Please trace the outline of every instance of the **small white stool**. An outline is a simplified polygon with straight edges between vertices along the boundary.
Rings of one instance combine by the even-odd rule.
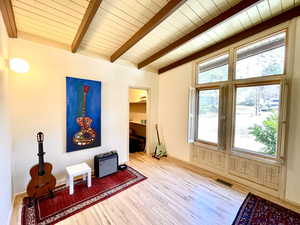
[[[86,163],[82,163],[80,164],[79,164],[67,167],[66,169],[68,174],[67,185],[69,184],[69,193],[71,196],[74,192],[74,177],[82,175],[84,180],[86,180],[86,174],[88,178],[87,185],[89,187],[91,187],[91,169]]]

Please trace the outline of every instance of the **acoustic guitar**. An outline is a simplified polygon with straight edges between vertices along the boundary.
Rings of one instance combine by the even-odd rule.
[[[51,174],[52,170],[52,165],[49,163],[45,163],[44,160],[44,156],[45,152],[43,152],[43,146],[44,136],[42,132],[39,132],[37,135],[38,147],[38,151],[39,163],[31,168],[30,170],[31,180],[28,185],[27,188],[27,192],[28,196],[34,199],[38,198],[44,195],[49,194],[53,197],[53,191],[55,187],[56,183],[56,178]]]
[[[80,128],[80,131],[76,133],[73,137],[73,140],[74,144],[81,146],[83,146],[91,144],[95,141],[96,137],[96,132],[91,128],[91,124],[93,121],[90,117],[86,116],[86,100],[88,92],[90,88],[89,86],[83,86],[84,95],[83,99],[83,103],[82,112],[81,116],[77,117],[76,121]]]

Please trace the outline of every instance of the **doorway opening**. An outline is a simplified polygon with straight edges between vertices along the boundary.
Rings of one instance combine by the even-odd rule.
[[[148,101],[149,95],[147,89],[129,88],[129,152],[130,157],[146,153],[147,141],[147,130],[148,112]]]

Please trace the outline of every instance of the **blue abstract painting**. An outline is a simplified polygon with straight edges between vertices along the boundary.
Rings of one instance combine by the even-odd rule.
[[[97,81],[67,77],[66,80],[67,102],[67,152],[71,152],[84,149],[100,146],[101,144],[101,82]]]

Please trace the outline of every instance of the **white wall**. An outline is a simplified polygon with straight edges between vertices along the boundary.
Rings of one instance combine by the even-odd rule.
[[[8,73],[5,60],[7,59],[7,41],[4,24],[3,23],[1,13],[0,16],[0,156],[0,178],[1,182],[0,189],[0,224],[4,225],[8,224],[12,206],[12,187],[11,164],[11,138],[9,121],[8,98],[7,94],[8,92]]]
[[[187,142],[188,118],[188,95],[189,87],[191,87],[192,82],[192,78],[193,64],[189,63],[176,69],[163,74],[159,76],[159,108],[158,106],[159,124],[160,128],[162,137],[168,151],[168,155],[186,161],[190,160],[190,146]]]
[[[168,152],[168,154],[181,160],[190,161],[191,153],[191,146],[187,144],[188,102],[188,89],[192,84],[192,78],[194,62],[184,65],[160,75],[159,76],[159,97],[158,120],[162,127],[164,137]],[[289,115],[290,126],[288,139],[287,160],[287,171],[286,192],[285,196],[286,200],[300,204],[300,138],[300,103],[299,105],[300,92],[300,17],[298,17],[297,22],[295,54],[295,59],[290,58],[289,64],[290,62],[294,67],[294,71],[292,79],[292,89],[290,95],[290,117]]]
[[[91,165],[94,155],[115,149],[119,152],[120,162],[128,161],[128,144],[129,116],[128,87],[137,87],[150,88],[150,98],[151,110],[150,114],[151,130],[157,118],[157,74],[138,70],[130,66],[120,65],[99,59],[70,53],[66,51],[44,46],[18,39],[9,41],[9,51],[10,57],[19,57],[28,61],[30,65],[30,72],[24,75],[11,72],[9,82],[12,117],[13,145],[13,166],[14,192],[23,192],[29,180],[29,169],[38,162],[37,153],[37,146],[35,134],[39,131],[43,131],[45,135],[44,147],[46,152],[45,159],[54,165],[54,173],[59,179],[64,177],[66,166],[86,161]],[[65,140],[66,120],[66,87],[65,80],[66,76],[76,77],[102,81],[102,146],[66,154]]]

